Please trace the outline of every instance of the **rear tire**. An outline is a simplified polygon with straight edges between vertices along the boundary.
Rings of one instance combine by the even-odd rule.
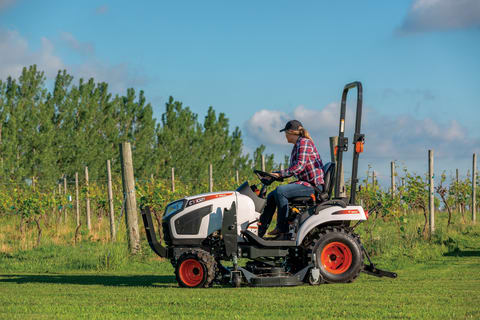
[[[189,288],[210,287],[215,277],[216,262],[212,255],[203,250],[198,249],[196,250],[191,250],[182,254],[177,261],[175,271],[177,281],[180,286]]]
[[[328,227],[320,232],[318,239],[311,244],[311,253],[316,255],[316,263],[320,270],[320,274],[326,283],[345,283],[354,281],[360,273],[363,267],[363,256],[362,247],[358,236],[342,228]]]

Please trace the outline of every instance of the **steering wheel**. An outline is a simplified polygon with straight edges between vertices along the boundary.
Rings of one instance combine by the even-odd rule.
[[[258,170],[254,170],[254,172],[263,184],[267,186],[271,184],[275,181],[278,181],[283,182],[283,178],[280,178],[275,176],[270,173]]]

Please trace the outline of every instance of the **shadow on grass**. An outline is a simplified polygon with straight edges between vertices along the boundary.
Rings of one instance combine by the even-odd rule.
[[[480,250],[461,250],[457,248],[454,251],[448,252],[444,254],[444,256],[455,257],[480,257]]]
[[[144,286],[155,287],[177,287],[175,276],[124,276],[89,275],[19,275],[11,274],[9,275],[0,275],[0,283],[15,283],[19,284],[34,283],[67,284],[90,285],[97,285],[123,287],[140,287]]]

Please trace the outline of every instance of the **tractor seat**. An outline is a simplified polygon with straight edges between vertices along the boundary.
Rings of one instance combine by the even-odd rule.
[[[298,206],[305,205],[313,205],[314,203],[314,201],[312,197],[311,196],[305,197],[301,196],[303,197],[299,197],[291,198],[289,200],[289,204],[294,205],[300,205]]]
[[[315,190],[314,193],[316,201],[311,197],[297,197],[289,199],[289,203],[293,205],[312,205],[316,203],[314,202],[321,203],[330,200],[334,185],[335,163],[329,162],[323,166],[324,176],[324,190],[322,193],[318,188],[314,187]]]

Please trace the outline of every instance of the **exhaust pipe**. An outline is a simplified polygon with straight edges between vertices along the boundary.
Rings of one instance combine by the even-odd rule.
[[[148,242],[152,250],[159,256],[163,258],[168,258],[168,253],[167,249],[160,244],[157,240],[150,210],[150,206],[146,206],[141,208],[141,212],[144,225]]]

